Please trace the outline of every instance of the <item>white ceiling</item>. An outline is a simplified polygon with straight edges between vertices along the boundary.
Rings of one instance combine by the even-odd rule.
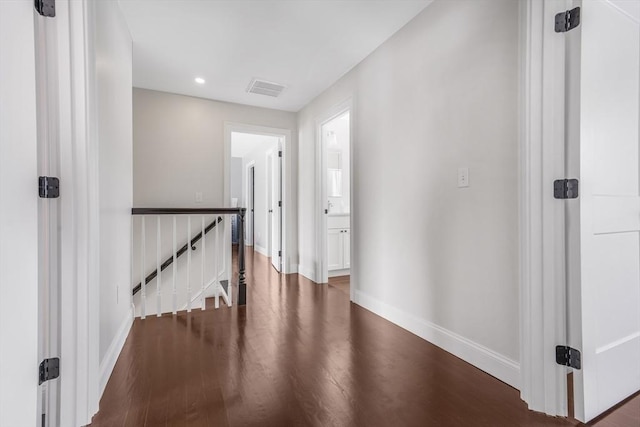
[[[265,152],[276,145],[278,141],[278,137],[242,133],[236,132],[232,132],[231,141],[231,151],[232,157],[244,157],[255,150],[259,146],[263,146]]]
[[[433,0],[218,0],[214,1],[180,0],[153,1],[145,0],[119,0],[133,39],[133,84],[138,87],[296,112],[362,60],[427,6]],[[245,92],[253,77],[282,84],[287,87],[279,99]],[[198,75],[207,81],[203,86],[193,82]]]

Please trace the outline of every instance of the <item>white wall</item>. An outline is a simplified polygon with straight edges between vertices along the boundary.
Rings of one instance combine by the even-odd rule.
[[[132,41],[125,21],[117,2],[95,2],[95,46],[99,161],[100,249],[100,393],[105,386],[127,334],[132,320],[131,305],[131,240],[131,209],[133,205],[132,112]]]
[[[297,159],[297,122],[295,113],[253,107],[135,88],[133,94],[134,135],[134,206],[139,207],[222,207],[224,200],[224,123],[229,122],[285,129],[291,129],[293,135],[288,159],[290,176],[297,177],[297,163],[290,159]],[[297,266],[297,182],[293,178],[289,183],[288,193],[292,197],[284,202],[288,220],[287,244],[289,248],[289,263]],[[195,192],[203,192],[203,203],[195,204]]]
[[[268,202],[268,184],[266,155],[269,150],[272,150],[277,159],[277,150],[278,138],[265,136],[262,144],[243,157],[243,177],[248,179],[247,168],[250,163],[254,161],[255,203],[254,209],[255,221],[254,220],[255,228],[254,233],[255,241],[251,243],[254,245],[254,249],[266,256],[269,256],[268,239],[268,233],[270,225],[267,220]],[[249,203],[248,196],[249,184],[245,181],[243,187],[243,201],[242,205],[248,207]],[[247,234],[252,232],[249,223],[247,226]],[[250,242],[250,237],[244,241]]]
[[[0,426],[38,426],[36,410],[37,395],[38,295],[38,273],[37,163],[34,33],[33,2],[2,1],[0,5],[0,356]]]
[[[314,189],[316,153],[316,120],[323,117],[331,108],[352,96],[354,104],[351,213],[352,217],[352,284],[355,288],[355,301],[463,358],[514,386],[518,386],[518,208],[517,204],[518,18],[518,2],[507,0],[448,1],[437,0],[378,49],[299,113],[299,214],[300,270],[317,274],[315,230],[316,195]],[[470,188],[457,189],[457,168],[470,168]]]

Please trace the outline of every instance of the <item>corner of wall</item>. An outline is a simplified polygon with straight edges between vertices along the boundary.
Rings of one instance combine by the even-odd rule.
[[[375,298],[359,290],[355,290],[354,302],[368,310],[394,323],[467,362],[513,387],[519,390],[520,384],[520,364],[481,345],[424,319],[419,318]]]
[[[122,322],[103,359],[100,363],[99,372],[99,391],[98,396],[101,398],[110,377],[112,373],[118,358],[123,348],[133,323],[134,317],[134,307],[133,303],[126,318]]]

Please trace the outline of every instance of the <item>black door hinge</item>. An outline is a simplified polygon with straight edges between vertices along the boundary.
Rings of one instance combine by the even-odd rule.
[[[579,26],[580,22],[580,7],[573,8],[574,9],[559,13],[555,17],[555,32],[562,33],[569,31]]]
[[[50,358],[42,361],[39,367],[39,385],[46,381],[60,377],[59,376],[59,368],[60,358]]]
[[[280,249],[278,252],[278,256],[281,257],[282,257],[282,252]]]
[[[278,203],[278,207],[282,207],[282,201],[279,201]]]
[[[563,179],[554,181],[554,198],[559,199],[574,199],[578,197],[579,193],[579,181],[576,179]]]
[[[35,8],[40,15],[47,17],[55,17],[55,0],[34,0],[34,4]]]
[[[278,153],[278,157],[282,157],[282,151],[279,151]]]
[[[579,350],[566,346],[556,346],[556,363],[563,366],[567,366],[576,369],[581,369],[581,354]]]
[[[39,176],[39,198],[59,198],[59,179],[55,177]]]

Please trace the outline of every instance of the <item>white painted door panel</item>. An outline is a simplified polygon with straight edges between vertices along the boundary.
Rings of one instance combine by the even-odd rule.
[[[640,389],[640,203],[639,180],[640,44],[640,26],[632,11],[638,10],[639,0],[616,1],[584,0],[582,9],[580,156],[581,305],[582,370],[575,370],[575,417],[586,422]]]
[[[271,236],[271,261],[274,268],[279,272],[281,271],[282,261],[280,254],[282,249],[282,208],[278,205],[282,198],[282,169],[281,158],[276,151],[273,157],[273,164],[271,169],[272,173],[272,195]],[[278,145],[278,151],[282,148]]]
[[[328,229],[328,235],[327,242],[328,252],[327,257],[328,269],[329,271],[343,268],[343,234],[341,229]]]

